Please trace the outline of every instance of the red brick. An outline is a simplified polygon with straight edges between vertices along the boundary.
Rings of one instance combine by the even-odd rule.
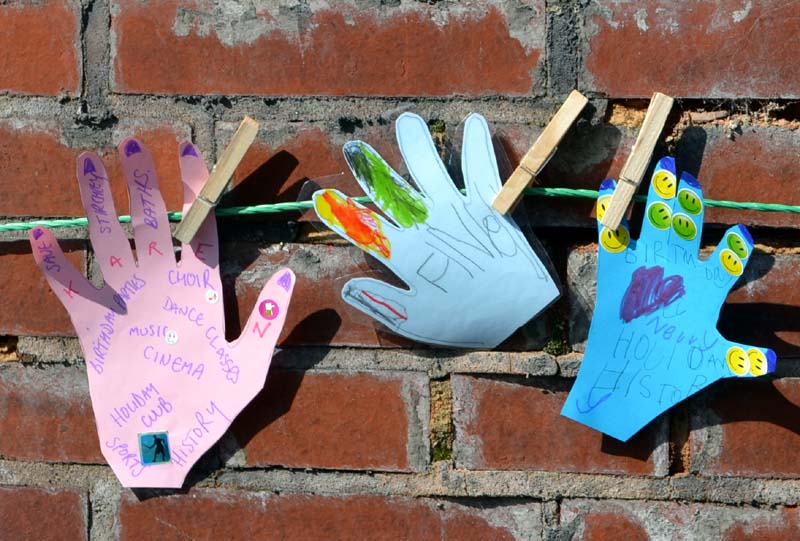
[[[593,4],[587,16],[588,50],[585,54],[585,73],[581,87],[615,97],[648,97],[657,90],[673,96],[696,97],[800,97],[796,82],[800,76],[800,69],[792,46],[800,30],[800,5],[792,0],[777,0],[768,3],[706,0],[691,2],[672,2],[668,0],[652,0],[632,3],[619,0],[602,0]]]
[[[771,381],[727,381],[720,383],[699,411],[703,412],[695,424],[707,428],[702,431],[694,430],[691,437],[692,469],[703,475],[761,476],[766,477],[799,477],[800,465],[796,459],[800,450],[800,380],[791,378]]]
[[[760,541],[783,541],[796,538],[800,532],[800,519],[797,508],[780,508],[768,516],[748,521],[742,521],[725,531],[723,539],[727,541],[751,541],[756,539]]]
[[[655,474],[657,420],[625,444],[559,415],[569,389],[560,383],[554,388],[512,383],[468,376],[453,376],[454,422],[456,429],[455,453],[458,466],[474,469],[533,470],[628,474]]]
[[[793,322],[798,321],[798,312],[800,305],[800,255],[792,254],[769,255],[756,253],[751,259],[745,271],[744,284],[733,290],[721,311],[718,327],[723,335],[739,342],[775,349],[780,364],[782,359],[800,357],[800,327]]]
[[[449,13],[435,6],[416,5],[402,10],[359,10],[348,2],[336,1],[310,14],[257,12],[247,23],[252,28],[262,24],[264,31],[253,36],[240,33],[225,41],[214,31],[215,26],[237,29],[236,24],[243,28],[242,21],[229,22],[206,0],[195,2],[172,0],[159,4],[129,0],[118,0],[113,3],[114,70],[115,88],[123,93],[285,95],[453,95],[529,94],[534,86],[533,73],[539,69],[545,30],[544,2],[534,1],[535,14],[525,30],[526,39],[536,43],[528,50],[510,33],[508,20],[494,7],[463,8],[461,14]],[[446,24],[437,24],[433,18],[446,18]]]
[[[37,540],[41,541],[58,539],[69,540],[87,539],[87,502],[85,494],[72,490],[47,490],[24,487],[0,487],[0,539]]]
[[[19,336],[24,335],[74,336],[75,332],[66,310],[52,291],[44,275],[39,269],[34,260],[29,243],[25,241],[3,242],[0,246],[0,296],[3,308],[0,312],[0,334]],[[68,259],[81,271],[85,269],[86,252],[84,243],[80,241],[62,241],[60,244]]]
[[[194,491],[189,494],[147,499],[141,502],[129,494],[123,496],[120,512],[120,541],[147,539],[176,540],[191,538],[262,539],[368,539],[381,540],[412,539],[420,541],[462,539],[509,540],[514,538],[511,530],[513,522],[494,510],[484,511],[477,507],[462,506],[443,501],[393,497],[366,496],[332,497],[297,495],[251,495],[221,491]],[[532,516],[539,508],[533,504],[528,511]],[[499,515],[504,519],[499,526],[493,519]]]
[[[80,89],[79,3],[67,0],[46,0],[41,2],[4,2],[0,7],[0,51],[0,93],[4,92],[41,95],[57,95],[63,92],[78,93]]]
[[[568,538],[574,541],[607,541],[659,539],[724,539],[728,541],[797,539],[797,509],[738,506],[729,506],[652,501],[587,500],[566,500],[561,503],[559,520],[560,532],[553,532],[552,538]]]
[[[640,506],[646,506],[650,508],[652,504],[641,502],[626,502],[574,500],[563,501],[560,517],[560,524],[562,529],[574,532],[570,537],[571,541],[647,541],[650,537],[641,522],[635,515],[636,508]],[[653,510],[663,513],[665,509],[670,509],[669,505],[654,504]]]
[[[742,133],[731,138],[727,137],[722,128],[707,129],[708,139],[702,159],[698,178],[702,185],[705,198],[739,201],[752,201],[800,205],[800,192],[796,188],[795,178],[800,177],[800,163],[795,156],[800,140],[800,136],[796,130],[770,127],[745,127]],[[747,211],[709,208],[706,214],[706,221],[728,224],[741,223],[748,225],[762,225],[780,227],[800,227],[800,215],[784,213]]]
[[[0,373],[0,435],[0,456],[20,460],[53,462],[106,463],[101,454],[84,370],[79,367],[52,367],[45,371],[19,366],[5,366]]]
[[[84,216],[85,212],[82,206],[75,171],[75,159],[84,150],[93,150],[99,153],[107,166],[117,211],[121,214],[129,214],[127,191],[116,148],[90,149],[68,147],[60,137],[59,127],[54,124],[43,124],[20,121],[0,121],[0,170],[4,171],[0,179],[0,191],[4,196],[0,201],[0,214],[8,216]],[[182,188],[179,180],[178,145],[181,139],[188,135],[188,130],[169,125],[147,125],[132,123],[118,128],[122,137],[137,136],[144,142],[153,154],[165,199],[169,210],[179,210],[182,203]]]
[[[336,177],[333,186],[352,196],[362,195],[362,192],[346,164],[342,154],[343,141],[334,141],[331,136],[316,126],[291,127],[290,134],[270,134],[281,141],[276,144],[260,139],[251,146],[234,175],[232,192],[226,194],[223,204],[238,206],[297,200],[304,183],[309,180],[317,180],[341,173],[345,174]],[[376,138],[365,135],[366,140],[371,142]],[[285,220],[287,215],[279,215],[279,219]],[[227,136],[221,144],[228,144]]]
[[[248,465],[352,469],[407,471],[412,468],[408,450],[409,439],[415,437],[410,431],[409,412],[413,410],[404,400],[404,387],[412,376],[396,375],[305,373],[273,370],[269,373],[265,389],[247,407],[234,424],[233,431],[245,451]]]
[[[584,528],[583,535],[572,539],[575,541],[617,541],[623,539],[627,541],[647,541],[650,539],[645,530],[638,523],[623,515],[616,513],[591,513],[583,516]]]

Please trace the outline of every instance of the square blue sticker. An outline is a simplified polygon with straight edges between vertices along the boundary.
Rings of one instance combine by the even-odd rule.
[[[146,433],[138,435],[141,461],[142,465],[149,465],[165,463],[169,463],[171,458],[168,440],[168,434],[165,432],[159,432],[155,433]]]

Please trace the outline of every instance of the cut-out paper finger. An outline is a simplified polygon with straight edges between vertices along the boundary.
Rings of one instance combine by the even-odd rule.
[[[239,359],[245,359],[239,369],[241,382],[253,385],[260,389],[269,368],[272,353],[284,324],[296,280],[294,273],[289,268],[280,268],[262,289],[240,337],[231,346]],[[253,362],[252,359],[267,359],[267,362]]]
[[[651,178],[645,210],[645,215],[639,240],[644,243],[652,243],[655,247],[659,247],[659,252],[665,255],[667,242],[669,241],[678,184],[675,160],[671,157],[664,157],[658,161]]]
[[[218,238],[215,215],[212,211],[206,218],[189,244],[183,244],[181,254],[181,268],[191,269],[201,272],[205,269],[214,269],[218,266],[219,258]],[[210,173],[198,148],[190,142],[184,141],[179,147],[181,176],[183,183],[183,211],[184,217],[207,181]]]
[[[773,349],[756,347],[732,342],[725,342],[720,349],[725,361],[722,377],[760,377],[774,372],[776,368],[777,357]]]
[[[633,245],[630,236],[630,230],[627,220],[623,218],[617,230],[611,230],[605,226],[600,222],[611,200],[616,184],[615,180],[607,179],[601,183],[596,209],[597,221],[598,228],[599,256],[601,260],[621,254],[627,249]]]
[[[63,304],[76,324],[82,315],[91,314],[94,309],[108,308],[117,311],[124,310],[123,302],[119,301],[119,306],[114,307],[110,306],[112,301],[109,287],[99,290],[92,285],[84,275],[67,259],[57,241],[49,229],[40,226],[30,230],[29,239],[35,261],[44,274],[52,290]]]
[[[468,198],[480,198],[490,207],[501,187],[500,179],[492,141],[488,126],[484,118],[480,115],[473,113],[466,119],[464,129],[461,158],[462,169]]]
[[[76,169],[83,204],[89,223],[89,230],[93,248],[105,281],[115,288],[123,282],[135,266],[134,260],[127,237],[118,220],[107,173],[102,160],[93,152],[84,152],[77,158]]]
[[[409,319],[413,317],[409,312],[413,297],[413,293],[371,278],[357,278],[347,282],[342,291],[342,297],[346,302],[367,315],[375,319],[394,332],[398,332],[398,328],[409,326]]]
[[[131,219],[134,231],[136,254],[140,267],[150,265],[157,267],[171,267],[175,265],[175,259],[165,205],[160,191],[154,163],[151,154],[141,142],[134,138],[126,138],[119,146],[119,152],[128,187],[131,210]]]
[[[752,253],[754,245],[752,237],[746,227],[742,224],[733,226],[727,230],[715,250],[705,262],[706,270],[706,276],[720,292],[720,305],[731,288],[742,275]]]
[[[699,250],[704,216],[702,191],[699,183],[691,174],[683,172],[681,176],[673,209],[669,240],[670,249],[676,252],[676,257],[682,257],[686,260],[696,259]]]
[[[404,235],[405,231],[398,228],[374,212],[334,189],[316,191],[313,196],[315,210],[326,226],[333,230],[350,242],[381,261],[403,280],[411,268],[407,266],[412,263],[409,257],[403,258],[397,254],[408,254],[413,247],[409,243],[409,239]]]
[[[439,155],[427,125],[423,119],[417,115],[407,112],[400,115],[396,122],[396,134],[400,150],[409,172],[417,185],[426,197],[431,200],[431,207],[438,205],[446,205],[451,201],[464,199],[453,183]]]
[[[424,197],[389,166],[377,152],[369,145],[360,141],[352,141],[345,144],[343,150],[345,158],[356,179],[364,191],[381,210],[399,226],[409,228],[427,221],[429,214],[429,210]]]

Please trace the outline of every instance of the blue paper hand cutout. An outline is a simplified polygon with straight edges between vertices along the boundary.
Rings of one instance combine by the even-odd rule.
[[[599,242],[597,298],[586,350],[577,379],[562,410],[562,414],[623,441],[627,440],[663,411],[721,378],[762,376],[775,370],[776,356],[772,350],[732,342],[721,336],[716,327],[719,311],[730,289],[742,274],[753,248],[753,239],[743,225],[731,226],[714,252],[707,260],[699,260],[698,255],[704,212],[704,203],[699,182],[685,172],[677,183],[674,158],[667,157],[660,160],[652,177],[641,235],[637,241],[631,240],[626,221],[614,232],[599,224],[616,185],[612,179],[602,183],[597,206]]]

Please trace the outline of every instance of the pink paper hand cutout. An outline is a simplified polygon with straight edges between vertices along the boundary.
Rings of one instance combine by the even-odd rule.
[[[83,204],[88,216],[91,241],[106,284],[98,290],[65,257],[52,233],[42,226],[31,230],[30,239],[34,256],[52,288],[66,308],[77,331],[86,361],[91,395],[102,452],[124,487],[180,487],[193,464],[222,436],[236,416],[263,387],[278,336],[283,326],[296,277],[289,269],[280,269],[265,286],[239,339],[231,343],[226,342],[215,217],[210,214],[191,244],[181,246],[181,262],[176,262],[170,230],[151,155],[137,139],[124,139],[119,150],[128,187],[137,260],[117,219],[107,175],[101,159],[91,152],[78,157],[77,172]],[[187,141],[179,146],[185,213],[209,176],[200,152]]]

